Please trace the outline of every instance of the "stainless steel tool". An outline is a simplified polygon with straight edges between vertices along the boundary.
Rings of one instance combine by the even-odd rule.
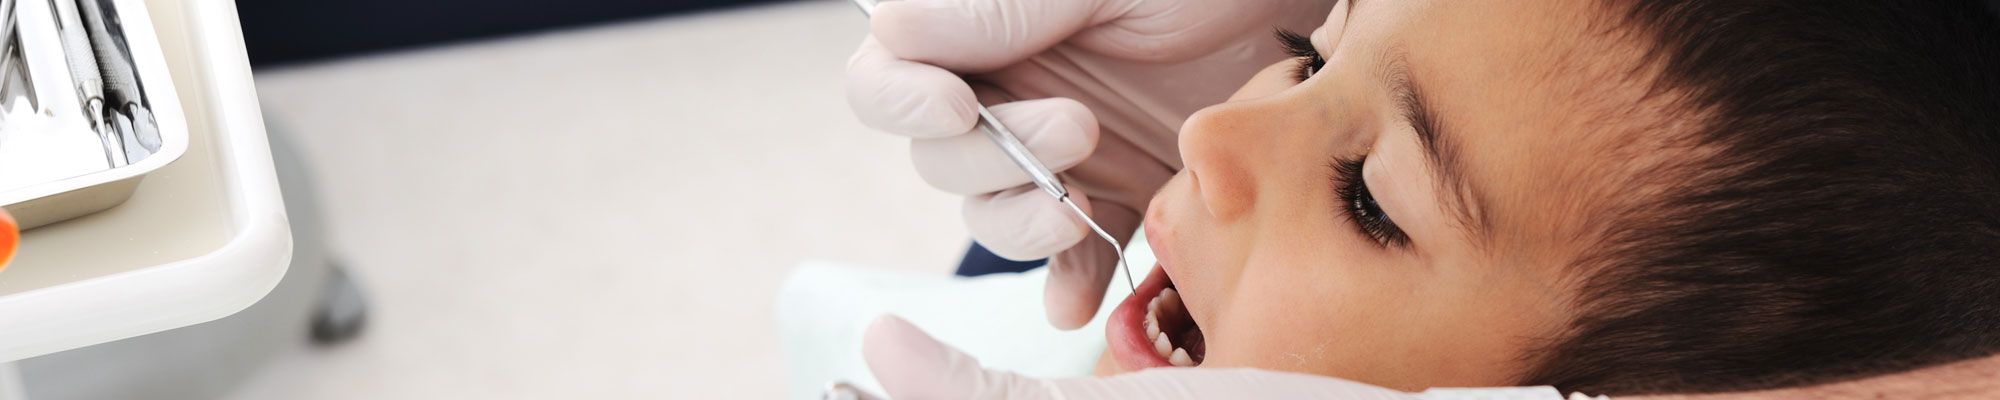
[[[0,0],[0,206],[13,213],[24,230],[106,209],[124,201],[134,191],[142,177],[175,161],[188,150],[188,138],[172,83],[141,0]]]
[[[977,109],[980,119],[975,126],[997,145],[1013,163],[1026,173],[1036,186],[1066,206],[1096,234],[1112,246],[1118,257],[1118,267],[1123,273],[1128,284],[1128,289],[1136,291],[1136,286],[1126,262],[1122,246],[1113,236],[1109,234],[1074,202],[1058,177],[1031,153],[1025,144],[984,106],[980,105]],[[863,14],[872,17],[878,0],[851,0],[859,7]]]
[[[115,14],[107,9],[111,6],[99,0],[56,0],[51,2],[55,7],[62,44],[86,115],[103,142],[107,163],[113,167],[123,166],[144,158],[160,146],[155,122],[146,106],[135,69]]]

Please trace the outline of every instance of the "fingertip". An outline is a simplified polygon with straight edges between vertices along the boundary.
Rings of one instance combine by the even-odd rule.
[[[937,1],[912,0],[885,2],[878,6],[871,20],[871,30],[885,45],[903,58],[940,66],[961,73],[985,73],[1012,64],[1053,47],[1089,24],[1094,12],[1101,9],[1097,1],[1060,0],[1042,1],[988,0],[960,1]]]
[[[884,314],[871,322],[865,332],[862,347],[864,361],[885,391],[893,394],[910,393],[913,389],[912,384],[929,381],[925,373],[936,369],[936,342],[908,321],[894,315]]]
[[[936,5],[926,1],[915,0],[907,1],[878,1],[869,17],[871,32],[893,27],[906,26],[912,21],[921,21]]]
[[[1080,133],[1074,136],[1079,142],[1073,148],[1080,150],[1082,155],[1087,156],[1094,152],[1101,134],[1099,122],[1089,107],[1081,102],[1071,98],[1060,97],[1047,99],[1052,103],[1053,114],[1060,118],[1056,119],[1066,124],[1069,130]]]
[[[918,342],[929,339],[927,335],[906,320],[892,314],[883,314],[872,321],[865,330],[863,344],[864,357],[868,359],[872,368],[879,358],[886,362],[895,355],[909,343]]]
[[[1057,97],[1014,102],[994,106],[991,111],[1014,131],[1036,156],[1055,172],[1062,172],[1086,160],[1095,150],[1099,142],[1100,130],[1095,116],[1086,105],[1073,99]]]
[[[1067,299],[1057,299],[1065,295],[1050,291],[1045,296],[1045,304],[1047,320],[1052,327],[1065,331],[1073,331],[1083,327],[1093,320],[1096,312],[1096,307],[1081,308],[1073,305],[1079,302]]]
[[[909,142],[910,160],[919,176],[928,185],[946,192],[966,196],[986,196],[1031,182],[1028,176],[1006,158],[1004,154],[985,134],[963,134],[954,136],[935,138],[915,138]]]
[[[1083,241],[1088,235],[1089,229],[1064,206],[1037,187],[1030,185],[1006,189],[997,193],[967,197],[963,211],[967,227],[975,239],[995,254],[1011,260],[1030,260],[1050,257]]]
[[[864,359],[880,385],[890,397],[902,399],[940,399],[973,398],[985,390],[1017,384],[1018,379],[1008,374],[987,372],[976,359],[935,339],[907,320],[891,315],[884,315],[871,322],[865,334],[863,346]]]
[[[979,118],[977,109],[981,106],[970,86],[957,75],[935,68],[926,68],[920,73],[909,74],[904,84],[921,85],[929,90],[918,89],[911,91],[922,95],[903,100],[907,111],[899,120],[912,138],[938,138],[964,134],[973,129]]]
[[[1093,320],[1106,295],[1106,288],[1109,283],[1109,275],[1101,272],[1104,267],[1077,261],[1073,257],[1059,255],[1050,261],[1048,281],[1045,286],[1044,299],[1048,319],[1051,325],[1061,330],[1074,330],[1086,325]]]
[[[950,10],[930,2],[916,1],[888,1],[878,3],[870,19],[870,32],[882,42],[885,48],[892,49],[894,53],[915,60],[935,61],[935,56],[930,50],[933,46],[928,44],[947,38],[932,34],[931,26],[939,23],[941,18],[946,25],[961,19],[944,11]]]
[[[1098,304],[1104,300],[1104,289],[1090,290],[1081,287],[1089,284],[1077,284],[1081,277],[1062,272],[1064,262],[1049,261],[1048,283],[1042,292],[1042,304],[1048,313],[1048,324],[1062,330],[1072,330],[1083,328],[1098,316]]]
[[[973,15],[961,4],[931,1],[889,1],[878,4],[870,21],[870,31],[881,40],[885,47],[904,58],[942,66],[963,72],[983,72],[999,65],[989,60],[992,53],[1001,50],[975,44],[977,36],[968,34],[968,27],[974,26],[979,16]],[[986,47],[988,51],[973,52],[962,49]]]
[[[1052,257],[1048,266],[1050,270],[1044,296],[1045,306],[1051,324],[1059,329],[1070,330],[1086,325],[1093,319],[1105,299],[1108,287],[1117,267],[1117,255],[1115,250],[1097,238],[1086,225],[1087,237]],[[1104,223],[1106,216],[1083,191],[1071,188],[1072,199],[1088,214]]]
[[[897,58],[872,38],[863,43],[849,61],[846,73],[845,88],[849,105],[861,122],[872,128],[910,137],[925,138],[958,135],[971,130],[977,118],[978,103],[970,85],[957,75],[940,68]]]

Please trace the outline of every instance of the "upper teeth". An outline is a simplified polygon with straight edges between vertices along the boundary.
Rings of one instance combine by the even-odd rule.
[[[1148,303],[1146,316],[1143,323],[1146,329],[1146,333],[1153,343],[1154,349],[1158,355],[1168,360],[1170,364],[1179,367],[1190,367],[1196,365],[1185,349],[1174,347],[1161,329],[1159,320],[1162,307],[1177,309],[1184,307],[1182,300],[1174,288],[1165,288],[1160,295],[1154,298]]]

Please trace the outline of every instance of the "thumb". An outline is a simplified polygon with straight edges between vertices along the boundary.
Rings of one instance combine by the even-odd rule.
[[[1105,3],[1124,2],[1119,0],[902,0],[882,2],[878,5],[871,22],[871,31],[878,40],[900,58],[935,65],[961,73],[982,73],[1015,63],[1055,46],[1081,30],[1113,19],[1126,8]]]
[[[1120,271],[1120,249],[1105,241],[1093,231],[1086,231],[1086,237],[1069,248],[1051,257],[1044,295],[1045,306],[1050,324],[1062,330],[1077,329],[1090,322],[1098,311],[1110,286],[1118,287],[1116,293],[1125,293],[1129,289],[1127,279],[1133,284],[1145,278],[1150,266],[1123,265],[1126,270]],[[1082,196],[1083,190],[1072,190],[1071,195],[1085,212],[1121,246],[1128,244],[1141,219],[1140,212],[1112,201],[1095,200]]]
[[[1362,400],[1422,400],[1419,396],[1346,380],[1296,373],[1246,369],[1156,368],[1105,378],[1081,378],[1050,381],[1025,377],[1006,372],[985,370],[970,356],[937,341],[907,321],[894,316],[882,316],[870,324],[863,341],[863,355],[877,380],[893,399],[1123,399],[1128,398],[1169,399],[1240,398]]]
[[[1001,371],[986,371],[973,357],[937,341],[907,321],[893,315],[883,315],[870,324],[863,339],[863,355],[872,373],[890,397],[901,400],[914,399],[1048,399],[1053,392],[1048,382]]]

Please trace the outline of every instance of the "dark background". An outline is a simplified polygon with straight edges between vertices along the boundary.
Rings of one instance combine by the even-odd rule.
[[[264,66],[500,35],[537,31],[553,28],[781,1],[777,0],[237,0],[248,52],[254,64]],[[2000,11],[2000,0],[1987,0],[1988,4]]]
[[[248,52],[253,64],[264,66],[532,31],[571,26],[773,2],[778,0],[237,0],[237,6]]]

